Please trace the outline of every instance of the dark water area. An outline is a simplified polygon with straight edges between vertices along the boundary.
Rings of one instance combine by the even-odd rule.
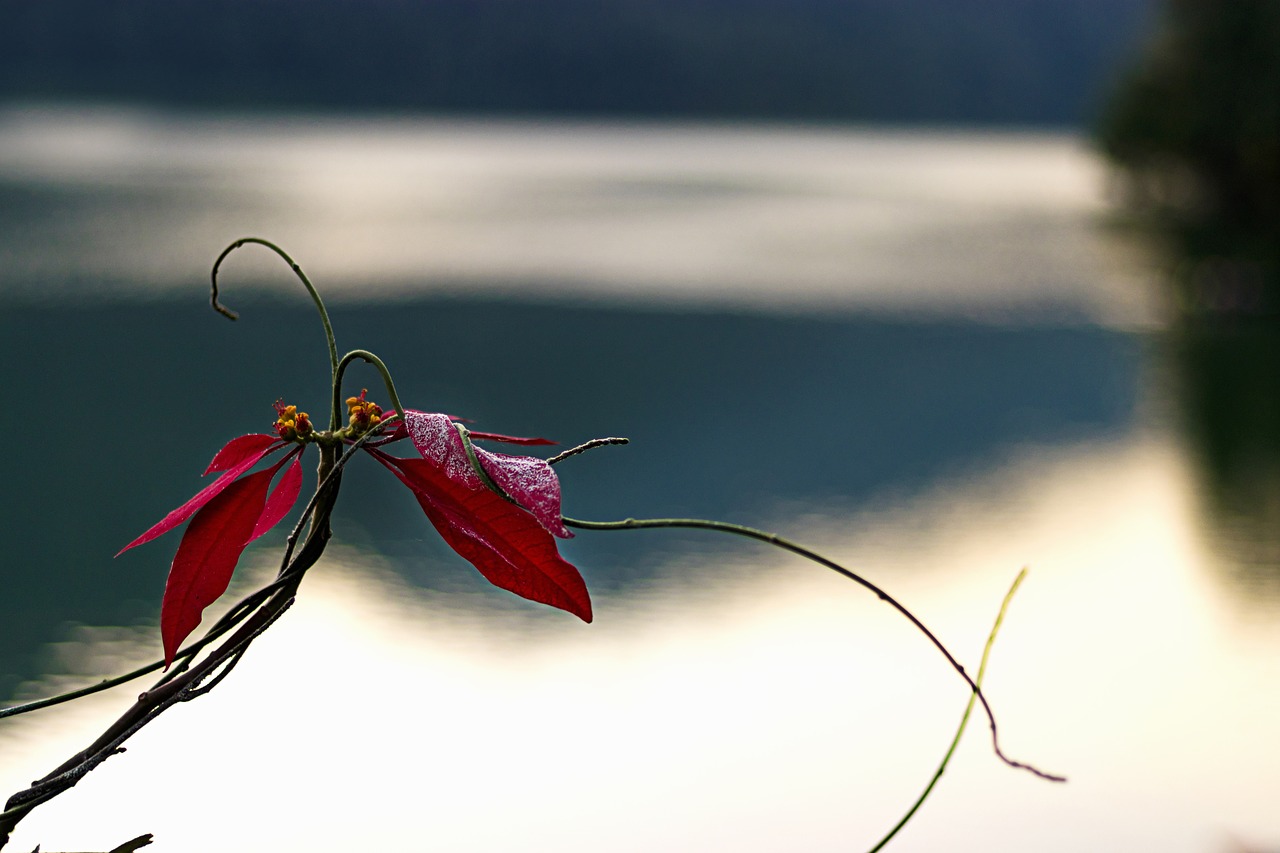
[[[980,468],[1019,446],[1121,435],[1133,428],[1146,346],[1141,338],[1096,328],[1024,329],[977,324],[894,322],[864,318],[812,319],[525,305],[510,302],[433,300],[334,308],[340,346],[372,348],[391,366],[406,406],[470,417],[479,429],[553,437],[567,445],[603,435],[626,435],[631,446],[599,450],[561,465],[566,514],[589,518],[692,516],[760,523],[780,506],[851,511],[908,496],[939,478]],[[155,619],[174,536],[112,560],[123,544],[200,488],[199,473],[218,447],[237,434],[270,429],[271,402],[282,397],[323,418],[327,371],[320,329],[311,308],[261,300],[235,303],[243,319],[230,324],[194,300],[80,308],[7,305],[0,312],[0,356],[25,423],[3,466],[9,488],[0,493],[0,538],[8,544],[0,626],[2,694],[43,671],[42,651],[76,623],[128,625]],[[359,465],[350,468],[337,517],[338,541],[376,549],[418,588],[484,591],[485,583],[439,543],[414,503],[379,470]],[[680,534],[614,539],[582,536],[565,547],[598,597],[624,595],[643,583]],[[366,383],[372,398],[386,400],[375,373],[349,373],[350,392]]]
[[[959,7],[947,0],[904,0],[888,4],[871,0],[715,0],[711,2],[546,0],[534,6],[520,0],[438,0],[428,3],[315,0],[305,5],[219,0],[177,5],[140,0],[115,8],[84,0],[47,0],[8,7],[0,42],[0,97],[105,99],[166,105],[171,108],[390,110],[488,114],[772,118],[1007,125],[1083,125],[1098,111],[1111,79],[1152,29],[1153,0],[1059,0],[1053,4],[1003,0]]]

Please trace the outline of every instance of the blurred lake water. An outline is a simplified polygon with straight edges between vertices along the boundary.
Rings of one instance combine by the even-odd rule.
[[[285,245],[330,300],[340,348],[372,348],[390,365],[407,406],[473,417],[481,429],[551,436],[567,444],[622,433],[634,442],[562,464],[566,514],[591,518],[699,515],[764,526],[809,544],[889,588],[974,667],[1002,594],[1022,565],[1032,568],[997,644],[987,684],[1008,752],[1072,778],[1058,787],[1002,766],[977,722],[933,798],[898,839],[896,850],[1238,851],[1280,848],[1280,413],[1280,347],[1267,329],[1177,332],[1165,322],[1154,263],[1106,228],[1105,173],[1080,139],[1063,135],[879,129],[195,115],[27,106],[0,111],[0,362],[9,377],[10,442],[1,494],[0,696],[22,700],[89,683],[158,655],[157,607],[176,536],[112,559],[119,547],[198,489],[206,460],[231,436],[268,428],[279,396],[322,411],[328,370],[315,313],[282,264],[250,247],[231,257],[221,279],[234,326],[207,309],[208,263],[233,238],[254,233]],[[910,625],[850,583],[779,552],[687,532],[582,533],[562,550],[584,572],[597,606],[592,626],[493,590],[439,541],[407,493],[367,465],[344,480],[334,544],[288,613],[211,696],[165,715],[76,788],[23,822],[13,849],[104,849],[146,831],[179,850],[844,850],[870,847],[914,799],[940,759],[967,698],[963,684]],[[0,789],[17,790],[86,744],[143,688],[135,684],[67,707],[0,721]],[[250,549],[232,592],[270,575],[279,532]]]

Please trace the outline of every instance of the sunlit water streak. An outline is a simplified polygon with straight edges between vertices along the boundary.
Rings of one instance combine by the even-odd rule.
[[[216,247],[249,233],[276,239],[323,277],[329,298],[380,299],[430,292],[517,294],[522,298],[680,304],[808,313],[857,310],[1045,322],[1096,322],[1124,327],[1147,326],[1161,318],[1146,286],[1151,275],[1094,227],[1105,212],[1103,171],[1082,140],[1071,135],[909,131],[831,127],[605,124],[454,120],[175,116],[138,110],[13,108],[0,111],[0,217],[9,237],[0,242],[0,295],[46,298],[165,294],[177,283],[202,280]],[[284,279],[266,259],[237,259],[240,278]]]
[[[675,559],[664,571],[681,579],[662,594],[607,601],[590,627],[570,619],[515,623],[411,589],[371,554],[337,548],[306,584],[298,604],[213,695],[167,714],[70,794],[32,814],[15,839],[15,849],[98,849],[147,830],[185,850],[361,849],[524,850],[844,850],[865,848],[908,806],[940,756],[965,701],[964,687],[923,639],[887,608],[846,581],[785,555],[764,551],[727,557],[712,566]],[[1273,792],[1280,789],[1278,622],[1274,603],[1234,600],[1214,581],[1214,557],[1194,533],[1194,479],[1175,443],[1156,434],[1108,442],[1026,450],[986,477],[949,480],[913,500],[848,517],[812,511],[796,535],[868,573],[911,604],[968,662],[975,662],[1003,591],[1022,564],[1032,567],[993,656],[988,684],[1009,752],[1071,776],[1066,787],[1044,783],[998,764],[981,725],[975,725],[936,795],[901,837],[900,850],[1230,850],[1280,841]],[[15,788],[80,746],[130,699],[119,694],[6,724],[0,731],[0,783]],[[82,650],[87,670],[123,665],[119,638]],[[123,656],[142,661],[155,652],[152,638]],[[1261,619],[1236,618],[1251,606],[1263,609]]]

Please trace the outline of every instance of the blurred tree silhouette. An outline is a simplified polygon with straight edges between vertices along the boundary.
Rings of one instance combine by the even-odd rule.
[[[1234,324],[1225,328],[1190,328],[1162,340],[1162,348],[1173,370],[1175,399],[1192,454],[1198,485],[1195,492],[1215,555],[1214,566],[1231,574],[1231,587],[1251,594],[1244,599],[1251,603],[1280,601],[1280,336],[1273,327],[1260,324]]]
[[[1273,0],[1166,0],[1162,27],[1143,57],[1116,92],[1100,123],[1098,137],[1104,151],[1123,168],[1129,200],[1173,229],[1193,256],[1214,258],[1209,267],[1195,266],[1188,293],[1203,307],[1276,312],[1280,229],[1280,4]]]

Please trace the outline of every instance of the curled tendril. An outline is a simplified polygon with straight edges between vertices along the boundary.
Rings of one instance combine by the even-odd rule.
[[[336,413],[340,404],[342,379],[346,369],[352,361],[359,359],[374,366],[380,374],[392,405],[403,423],[405,416],[405,412],[397,393],[389,371],[384,362],[377,355],[365,350],[353,350],[342,357],[335,368],[333,391],[333,410],[335,414],[334,422],[331,428],[337,429]]]
[[[229,319],[236,320],[239,315],[220,302],[217,278],[219,269],[222,263],[233,251],[247,244],[260,245],[272,251],[285,261],[309,293],[319,312],[328,347],[331,370],[331,378],[336,389],[338,374],[338,359],[335,338],[328,313],[318,292],[300,266],[282,248],[267,240],[255,237],[244,237],[233,242],[222,251],[214,262],[211,272],[211,289],[210,300],[211,306],[216,312]],[[331,413],[331,429],[338,429],[338,410],[335,400],[335,406]]]

